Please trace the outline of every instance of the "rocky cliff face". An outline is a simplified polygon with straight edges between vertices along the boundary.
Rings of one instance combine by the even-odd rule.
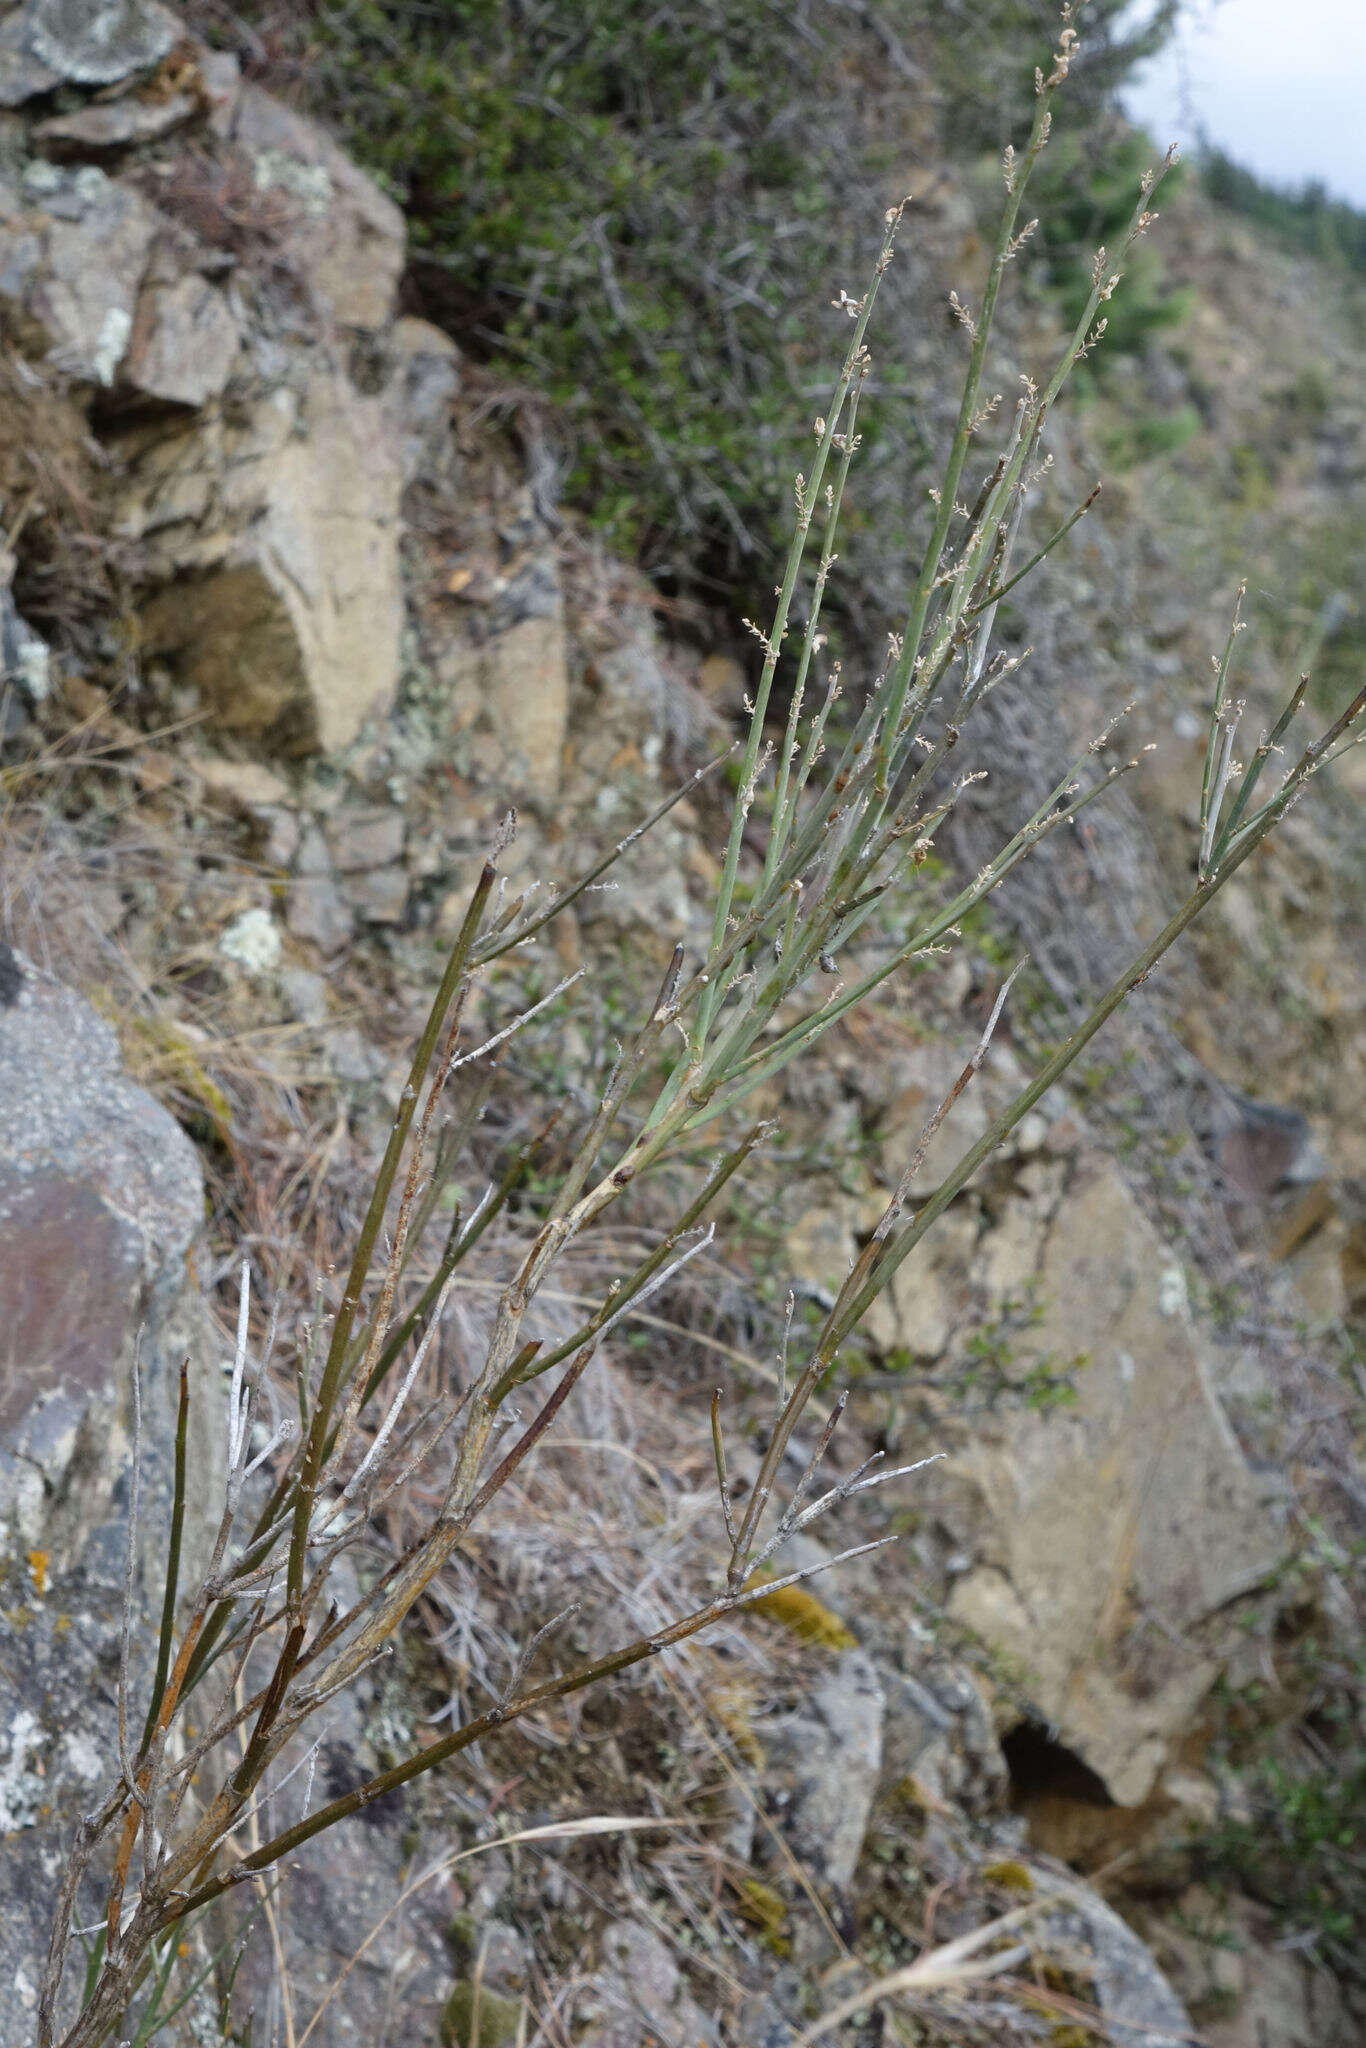
[[[180,683],[223,728],[316,748],[345,745],[397,690],[401,608],[398,583],[399,467],[376,375],[356,374],[355,355],[387,345],[405,247],[402,215],[320,132],[238,78],[235,64],[190,42],[171,17],[131,9],[106,58],[155,50],[155,63],[115,77],[116,96],[56,114],[42,111],[58,81],[42,64],[10,81],[6,103],[21,110],[39,102],[38,119],[11,114],[10,177],[2,193],[6,315],[13,331],[26,330],[37,354],[106,409],[102,439],[116,465],[110,531],[136,548],[140,645],[171,663]],[[57,65],[62,55],[42,9],[21,10],[15,33]]]
[[[395,1062],[445,934],[455,890],[510,803],[522,814],[514,863],[528,882],[580,864],[633,825],[724,731],[746,686],[723,622],[669,619],[655,592],[566,523],[555,504],[538,401],[494,385],[427,322],[399,312],[405,223],[393,203],[313,125],[198,41],[164,7],[34,0],[0,21],[8,936],[0,949],[0,1517],[7,1575],[0,1823],[14,1839],[4,2039],[27,2038],[46,1873],[99,1753],[106,1759],[139,1328],[145,1544],[164,1513],[172,1383],[184,1355],[213,1415],[211,1297],[240,1241],[259,1247],[288,1322],[336,1255],[388,1117]],[[1216,2048],[1357,2037],[1346,1994],[1295,1949],[1268,1956],[1263,1906],[1197,1886],[1200,1832],[1241,1796],[1219,1767],[1220,1698],[1266,1682],[1290,1691],[1297,1645],[1327,1611],[1340,1651],[1356,1639],[1341,1547],[1360,1511],[1359,1424],[1322,1414],[1339,1346],[1366,1303],[1360,841],[1350,766],[1324,817],[1290,825],[1109,1066],[1078,1078],[950,1210],[927,1258],[878,1304],[856,1388],[857,1435],[944,1457],[915,1495],[903,1544],[667,1681],[514,1739],[478,1773],[398,1812],[367,1817],[339,1915],[335,1857],[325,1844],[290,1877],[272,1940],[252,1938],[233,1997],[265,2017],[323,2002],[373,1922],[380,1929],[317,2035],[357,2042],[515,2039],[521,2000],[594,2048],[655,2040],[787,2043],[808,2014],[921,1947],[1032,1901],[1033,1983],[960,2020],[1000,2041],[1113,2036],[1142,2046],[1192,2034],[1155,1951]],[[364,1689],[329,1731],[321,1768],[345,1783],[489,1680],[498,1656],[585,1590],[605,1646],[617,1603],[651,1614],[654,1563],[686,1578],[708,1567],[694,1512],[699,1387],[728,1353],[761,1428],[766,1290],[836,1286],[904,1162],[905,1145],[971,1050],[998,940],[970,933],[955,959],[842,1035],[816,1076],[773,1091],[789,1150],[782,1188],[761,1216],[737,1214],[715,1297],[665,1303],[679,1360],[644,1362],[625,1344],[571,1422],[580,1447],[607,1442],[633,1476],[546,1482],[523,1521],[451,1573],[405,1669]],[[1231,415],[1173,482],[1131,476],[1023,628],[1038,643],[1039,730],[998,729],[985,803],[1007,805],[1053,743],[1084,737],[1107,692],[1134,685],[1156,751],[1157,830],[1125,812],[1061,847],[1006,911],[1033,942],[1055,993],[1086,981],[1118,933],[1149,925],[1199,783],[1189,660],[1218,632],[1207,586],[1224,571],[1207,511],[1229,444],[1248,441],[1300,340],[1302,272],[1250,248],[1231,252],[1197,202],[1180,216],[1174,257],[1207,287],[1195,317],[1210,405]],[[598,964],[602,996],[582,1029],[591,1060],[637,988],[689,933],[715,864],[705,789],[640,847],[618,893],[586,897],[557,947]],[[451,1831],[698,1801],[723,1840],[702,1885],[686,1855],[606,1862],[507,1852],[411,1887]],[[1343,397],[1294,473],[1301,519],[1361,491],[1357,347],[1323,323]],[[951,165],[936,167],[917,263],[944,284],[975,260],[970,212]],[[535,1040],[487,1119],[486,1164],[572,1081]],[[1003,1037],[954,1125],[952,1154],[1057,1022],[1041,1006]],[[1079,1879],[1122,1858],[1134,1928]],[[123,1055],[196,1132],[211,1192],[182,1126],[119,1065]],[[1072,429],[1058,446],[1062,490],[1094,452]],[[1275,567],[1277,537],[1254,504],[1242,537]],[[924,2042],[967,2038],[934,2008],[915,2018]],[[1227,339],[1259,264],[1256,319]],[[1271,659],[1254,656],[1248,693],[1259,711]],[[927,339],[926,373],[943,377],[943,344]]]

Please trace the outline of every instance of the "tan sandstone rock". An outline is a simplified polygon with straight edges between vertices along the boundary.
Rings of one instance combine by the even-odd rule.
[[[1042,1321],[1027,1334],[1030,1354],[1064,1368],[1075,1362],[1076,1405],[987,1415],[947,1467],[948,1479],[976,1488],[978,1525],[955,1531],[978,1560],[954,1588],[949,1609],[1020,1670],[1037,1705],[1121,1804],[1138,1804],[1150,1790],[1174,1738],[1187,1728],[1231,1644],[1227,1605],[1251,1590],[1281,1560],[1285,1543],[1212,1392],[1177,1268],[1113,1167],[1084,1161],[1046,1234],[1037,1275]]]
[[[568,656],[563,612],[558,598],[541,613],[525,616],[481,645],[458,643],[447,649],[438,662],[438,673],[449,694],[455,727],[462,736],[471,773],[501,791],[540,808],[552,803],[559,791],[569,706]]]
[[[303,751],[340,748],[353,740],[366,719],[386,709],[397,685],[401,615],[398,546],[399,469],[381,401],[357,393],[340,370],[313,365],[298,391],[283,386],[258,399],[241,417],[211,411],[183,432],[145,440],[132,459],[119,522],[124,536],[141,541],[153,591],[141,614],[146,649],[167,658],[219,727]]]

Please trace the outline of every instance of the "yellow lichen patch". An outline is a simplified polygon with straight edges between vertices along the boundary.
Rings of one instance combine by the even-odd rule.
[[[984,1881],[1023,1896],[1033,1895],[1035,1884],[1032,1874],[1024,1864],[1014,1860],[1006,1860],[991,1864],[981,1871]]]
[[[766,1761],[765,1752],[752,1726],[753,1694],[748,1687],[721,1687],[709,1693],[708,1702],[717,1721],[730,1738],[741,1758],[754,1769],[762,1769]]]
[[[890,1798],[913,1813],[947,1815],[951,1810],[948,1805],[912,1774],[898,1780],[891,1790]]]
[[[1094,1988],[1090,1979],[1050,1957],[1044,1956],[1036,1959],[1035,1966],[1038,1978],[1044,1988],[1074,1999],[1089,1999]],[[1039,2009],[1044,2012],[1051,2009],[1045,2004],[1040,2004]]]
[[[778,1893],[758,1879],[750,1877],[741,1880],[738,1886],[740,1913],[759,1930],[761,1938],[773,1953],[784,1957],[791,1953],[791,1942],[785,1930],[788,1913],[787,1905]]]
[[[832,1650],[845,1650],[857,1647],[857,1640],[838,1616],[802,1585],[792,1585],[765,1595],[753,1603],[753,1610],[805,1640]]]
[[[140,1016],[117,1006],[98,990],[90,990],[90,1000],[117,1030],[126,1065],[136,1078],[150,1088],[169,1087],[188,1097],[206,1118],[218,1138],[226,1142],[230,1135],[233,1116],[232,1102],[204,1066],[202,1055],[185,1029],[164,1015]]]
[[[50,1574],[50,1558],[48,1552],[35,1548],[28,1553],[28,1563],[37,1597],[44,1598],[48,1587]]]
[[[145,1036],[148,1043],[148,1058],[154,1076],[178,1088],[200,1107],[220,1138],[226,1141],[230,1134],[233,1116],[232,1106],[226,1094],[207,1072],[202,1060],[188,1036],[166,1018],[127,1020]]]

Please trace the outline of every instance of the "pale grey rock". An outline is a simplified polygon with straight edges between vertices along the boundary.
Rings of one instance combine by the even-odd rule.
[[[126,96],[109,102],[93,102],[75,112],[53,116],[37,124],[31,135],[37,152],[59,161],[100,159],[144,143],[161,140],[194,118],[199,109],[195,95],[183,91],[155,101]]]
[[[767,1995],[746,2001],[742,2023],[745,2029],[743,2039],[754,2048],[792,2048],[797,2039],[797,2029],[784,2014],[774,1997]]]
[[[451,717],[474,774],[493,787],[543,810],[552,805],[560,789],[569,711],[568,647],[562,612],[532,612],[482,644],[455,643],[442,651],[436,665],[438,680],[447,696]]]
[[[345,874],[341,880],[341,891],[350,908],[366,922],[379,925],[396,925],[402,922],[407,912],[410,883],[406,867],[395,866]]]
[[[986,1695],[979,1680],[967,1665],[937,1655],[918,1673],[926,1691],[951,1719],[951,1731],[920,1758],[916,1775],[931,1792],[976,1818],[998,1815],[1005,1809],[1010,1790],[1009,1772]]]
[[[333,1072],[339,1081],[355,1086],[365,1087],[383,1079],[388,1068],[384,1054],[367,1040],[356,1025],[340,1025],[324,1034],[324,1049]]]
[[[207,121],[212,132],[222,140],[229,139],[239,105],[242,83],[240,62],[230,51],[216,50],[201,45],[196,48],[195,59],[207,102]]]
[[[882,1787],[892,1791],[914,1774],[923,1761],[939,1744],[945,1746],[952,1740],[954,1717],[925,1684],[898,1671],[893,1670],[883,1673],[885,1704],[880,1781]]]
[[[596,1976],[589,2027],[577,2037],[581,2048],[646,2048],[659,2040],[687,2042],[689,2048],[714,2048],[718,2038],[714,2025],[689,1994],[674,1955],[658,1934],[644,1922],[625,1919],[608,1927],[601,1940],[603,1967]]]
[[[938,1652],[911,1671],[892,1669],[880,1671],[886,1699],[879,1795],[891,1797],[910,1789],[979,1820],[1002,1815],[1009,1797],[1009,1773],[986,1698],[971,1669]]]
[[[341,1992],[331,2000],[309,2039],[315,2048],[439,2048],[441,2008],[451,1989],[452,1965],[443,1930],[450,1913],[436,1884],[404,1891],[415,1870],[407,1840],[409,1807],[401,1794],[385,1809],[373,1809],[341,1834],[309,1842],[290,1859],[290,1909],[282,1928],[295,2011],[312,2017],[347,1972]],[[252,2010],[260,2017],[270,2009],[279,1969],[269,1930],[258,1917],[252,1928],[234,1987],[233,2011],[241,2026]],[[315,1779],[318,1798],[334,1798],[363,1775],[350,1736],[325,1740]],[[238,1907],[216,1922],[217,1941],[229,1940],[235,1955],[245,1917]],[[201,2040],[222,2039],[206,2008]],[[426,1844],[422,1860],[436,1853],[437,1844]],[[286,1803],[301,1778],[282,1795]],[[299,1759],[290,1751],[284,1769]]]
[[[261,833],[260,857],[267,866],[280,870],[287,870],[294,861],[300,840],[300,828],[297,814],[286,806],[271,804],[259,808],[252,816]]]
[[[405,315],[395,322],[389,343],[393,367],[387,395],[398,437],[405,486],[422,474],[436,472],[449,454],[453,403],[461,387],[460,356],[457,346],[443,331],[424,320]]]
[[[249,760],[233,760],[210,754],[196,754],[188,763],[211,801],[232,812],[252,818],[270,809],[286,805],[290,794],[288,785],[282,777],[263,763]]]
[[[0,685],[17,685],[32,704],[46,700],[51,687],[51,649],[19,614],[7,585],[0,585]]]
[[[877,1667],[865,1651],[844,1652],[794,1712],[765,1731],[764,1741],[773,1774],[775,1804],[781,1812],[783,1831],[797,1857],[817,1878],[841,1891],[848,1888],[856,1870],[881,1771],[885,1699]]]
[[[201,276],[187,275],[167,285],[148,284],[138,301],[130,344],[121,368],[121,383],[131,390],[158,401],[197,408],[224,392],[240,346],[239,326],[224,294]]]
[[[27,33],[26,10],[14,9],[0,23],[0,107],[9,108],[20,106],[28,100],[53,90],[61,82],[58,73],[34,54],[29,45]]]
[[[939,1358],[970,1313],[977,1276],[977,1251],[982,1224],[975,1205],[965,1200],[952,1204],[926,1239],[922,1251],[895,1271],[885,1292],[873,1304],[866,1322],[872,1335],[885,1349],[900,1349],[918,1361]]]
[[[1095,2004],[1126,2048],[1171,2048],[1172,2042],[1197,2039],[1187,2012],[1145,1944],[1127,1923],[1089,1887],[1060,1879],[1050,1871],[1033,1871],[1039,1892],[1067,1891],[1067,1905],[1051,1909],[1038,1923],[1035,1937],[1051,1958],[1062,1958],[1090,1980]]]
[[[315,877],[322,876],[331,877],[334,873],[334,867],[327,841],[317,823],[310,821],[301,826],[294,864],[295,872],[301,876]]]
[[[306,968],[288,966],[279,976],[281,992],[291,1013],[298,1022],[314,1027],[324,1024],[329,1014],[328,986],[324,977]]]
[[[405,836],[404,814],[397,804],[373,809],[351,808],[341,810],[329,821],[327,836],[333,864],[339,873],[349,875],[392,865],[402,859]]]
[[[354,933],[353,915],[335,880],[329,874],[296,876],[289,886],[286,902],[286,924],[292,936],[315,944],[324,955],[330,956],[342,951]]]

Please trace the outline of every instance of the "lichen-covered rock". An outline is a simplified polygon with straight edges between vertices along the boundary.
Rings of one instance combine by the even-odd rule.
[[[78,85],[108,85],[153,66],[166,56],[184,31],[176,16],[156,0],[28,0],[23,12],[23,32],[28,49],[61,80]]]
[[[22,334],[46,352],[54,367],[83,382],[106,388],[113,384],[133,332],[134,309],[156,231],[156,216],[137,191],[113,181],[94,165],[72,170],[37,159],[28,164],[19,185],[0,183],[0,298]]]
[[[278,236],[278,256],[305,282],[319,311],[340,325],[369,330],[384,330],[394,317],[397,288],[405,259],[406,225],[401,210],[345,154],[321,128],[250,83],[242,88],[232,132],[235,145],[247,155],[258,190],[278,193],[284,203],[284,220]]]

